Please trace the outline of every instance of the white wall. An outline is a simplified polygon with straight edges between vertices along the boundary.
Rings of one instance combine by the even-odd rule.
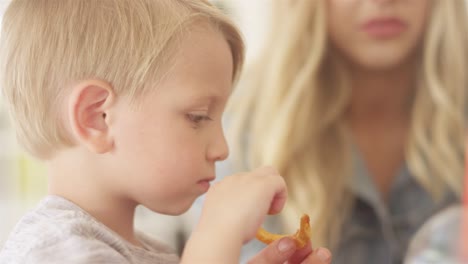
[[[220,0],[223,2],[233,11],[232,16],[236,23],[237,23],[245,38],[247,49],[247,63],[256,57],[263,45],[263,41],[265,36],[265,30],[267,27],[270,12],[271,0]]]
[[[13,194],[11,176],[13,173],[13,168],[12,163],[14,152],[16,148],[11,130],[9,128],[9,121],[5,112],[4,106],[1,102],[1,96],[0,99],[0,215],[1,219],[0,230],[0,245],[20,215],[22,213],[16,210],[17,206],[14,206],[11,202]],[[0,21],[5,9],[10,1],[8,0],[0,0]]]

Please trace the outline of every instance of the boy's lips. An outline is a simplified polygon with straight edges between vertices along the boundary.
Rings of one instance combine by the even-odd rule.
[[[215,177],[209,177],[211,178],[207,178],[199,181],[196,183],[202,188],[204,192],[208,191],[208,188],[209,190],[211,184],[209,183],[215,179]]]

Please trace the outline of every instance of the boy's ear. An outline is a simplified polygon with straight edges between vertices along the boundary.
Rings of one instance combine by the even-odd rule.
[[[75,140],[86,146],[90,151],[97,153],[106,153],[112,149],[114,143],[108,125],[109,112],[110,108],[115,101],[115,97],[112,86],[106,82],[98,80],[86,80],[74,85],[72,91],[69,101],[68,114],[71,127]]]

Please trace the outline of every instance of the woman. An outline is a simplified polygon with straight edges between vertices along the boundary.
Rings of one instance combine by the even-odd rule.
[[[266,164],[275,166],[285,178],[289,189],[289,196],[286,207],[277,219],[269,219],[271,231],[295,232],[302,212],[311,216],[313,244],[330,247],[334,253],[334,263],[401,263],[411,237],[427,218],[448,205],[459,201],[463,171],[463,152],[467,103],[468,38],[465,0],[345,0],[276,0],[271,33],[263,55],[253,69],[248,70],[231,103],[229,128],[233,156],[238,162],[234,170],[254,168]],[[247,251],[256,251],[259,244],[251,244]]]

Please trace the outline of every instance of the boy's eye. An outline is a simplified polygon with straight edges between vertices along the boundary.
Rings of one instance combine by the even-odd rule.
[[[189,114],[187,114],[187,118],[192,122],[196,124],[197,124],[203,121],[210,121],[212,120],[209,116],[205,115]]]

